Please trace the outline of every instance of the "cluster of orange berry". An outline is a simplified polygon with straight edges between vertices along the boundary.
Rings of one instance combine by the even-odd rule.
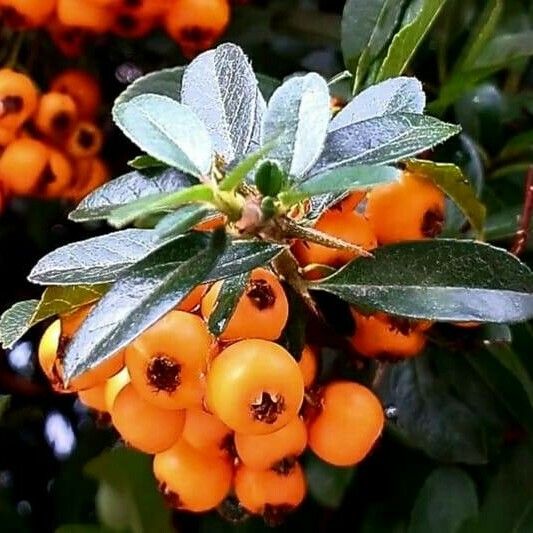
[[[203,512],[217,507],[229,497],[237,499],[242,510],[259,515],[273,523],[300,504],[306,495],[306,478],[298,459],[307,447],[326,462],[341,466],[355,465],[367,455],[382,432],[384,421],[383,409],[377,397],[366,387],[349,381],[335,381],[318,385],[316,381],[319,363],[318,352],[311,346],[304,347],[299,362],[278,342],[288,318],[288,301],[280,280],[269,270],[260,268],[252,272],[248,283],[223,333],[217,339],[211,335],[206,324],[215,307],[222,282],[198,287],[178,306],[141,335],[124,350],[73,380],[65,387],[62,377],[62,349],[90,311],[86,307],[54,322],[44,334],[39,349],[39,363],[57,391],[77,392],[82,403],[99,411],[109,413],[112,423],[125,441],[143,452],[154,454],[153,469],[165,497],[176,508],[196,512]]]
[[[356,191],[324,213],[315,224],[316,229],[366,250],[371,251],[381,245],[436,237],[442,230],[445,217],[445,194],[427,178],[406,171],[401,174],[400,180],[378,186],[368,192]],[[426,345],[426,331],[433,325],[427,321],[413,321],[388,316],[382,313],[368,316],[352,309],[355,325],[355,332],[350,342],[361,356],[394,359],[416,356]],[[303,241],[298,241],[291,247],[307,278],[317,279],[355,259],[359,254],[355,251],[337,249]]]
[[[3,17],[7,24],[16,29],[46,27],[57,46],[66,56],[75,56],[80,54],[91,35],[111,32],[121,37],[130,38],[140,38],[145,36],[157,27],[163,26],[172,39],[178,43],[186,56],[190,57],[211,47],[221,35],[229,23],[230,15],[230,0],[0,0]]]
[[[78,201],[108,179],[108,169],[99,156],[103,141],[102,132],[95,122],[101,102],[100,87],[93,77],[81,70],[68,70],[61,73],[51,82],[49,91],[41,94],[33,81],[29,76],[8,68],[0,69],[0,209],[9,196],[28,196],[50,198],[63,198]]]

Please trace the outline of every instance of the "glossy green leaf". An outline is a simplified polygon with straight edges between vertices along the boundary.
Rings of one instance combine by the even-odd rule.
[[[468,70],[475,62],[482,52],[487,42],[492,36],[500,19],[503,8],[503,0],[489,0],[486,4],[470,34],[468,41],[462,50],[461,55],[455,67],[455,71],[461,71]]]
[[[380,247],[374,251],[373,258],[358,258],[325,280],[314,284],[314,288],[330,292],[356,306],[369,311],[382,311],[394,315],[438,321],[471,321],[503,323],[524,321],[533,318],[533,274],[528,267],[506,251],[489,245],[473,241],[442,239],[402,243]]]
[[[377,166],[362,165],[358,166],[344,167],[334,169],[321,174],[314,175],[298,185],[282,194],[283,201],[289,203],[295,203],[309,197],[335,192],[345,192],[357,189],[368,189],[377,185],[393,181],[401,176],[401,171],[394,167],[386,166]]]
[[[114,105],[118,105],[123,104],[142,94],[156,94],[166,96],[179,102],[181,87],[181,82],[185,68],[180,66],[178,67],[164,69],[149,73],[135,80],[122,92],[116,100]]]
[[[157,168],[166,168],[165,164],[153,157],[149,155],[140,155],[128,162],[129,166],[137,170],[141,170]]]
[[[401,75],[406,69],[419,46],[437,18],[447,0],[417,0],[408,6],[401,29],[397,32],[388,48],[387,54],[381,66],[377,75],[376,81],[381,81],[388,78]]]
[[[275,91],[268,104],[267,110],[263,118],[262,144],[277,142],[270,154],[271,158],[279,161],[284,171],[292,176],[298,177],[304,174],[317,160],[322,150],[330,118],[329,101],[329,90],[326,82],[319,74],[311,73],[304,76],[296,76],[291,78]]]
[[[324,462],[313,454],[309,454],[305,463],[305,470],[309,493],[320,505],[332,509],[338,509],[342,503],[347,490],[354,477],[355,471],[355,467],[337,467]]]
[[[397,24],[405,1],[377,0],[349,0],[345,3],[341,26],[341,46],[346,67],[354,75],[357,86],[363,78],[370,64],[380,53],[389,40],[394,29]]]
[[[508,68],[511,62],[517,59],[526,58],[533,55],[533,30],[518,33],[502,34],[495,37],[486,44],[474,63],[474,67],[478,69],[491,68]]]
[[[396,363],[385,363],[382,368],[376,390],[383,404],[396,407],[398,417],[389,423],[390,430],[412,446],[422,450],[433,459],[443,462],[452,462],[470,464],[483,464],[487,462],[489,453],[487,427],[477,412],[456,397],[449,386],[439,375],[427,354],[416,358]]]
[[[487,240],[492,241],[506,239],[514,236],[518,230],[520,217],[523,209],[522,205],[516,205],[504,209],[496,213],[492,214],[487,218],[485,235]]]
[[[154,228],[159,240],[165,240],[171,237],[177,236],[185,233],[204,220],[217,212],[208,206],[197,204],[188,204],[180,207],[173,212],[163,217]]]
[[[230,241],[222,234],[217,232],[212,235],[190,233],[161,247],[125,271],[101,300],[85,321],[66,350],[64,362],[66,378],[70,379],[93,367],[127,345],[166,313],[172,309],[197,285],[237,275],[265,264],[283,250],[282,246],[259,241]]]
[[[129,527],[132,533],[172,533],[171,510],[165,503],[157,488],[152,469],[152,457],[148,455],[126,448],[116,448],[102,454],[89,462],[85,467],[85,473],[91,477],[108,484],[119,492],[123,496],[128,508]]]
[[[212,50],[203,53],[193,60],[186,69],[183,78],[181,92],[182,103],[190,107],[205,125],[212,139],[214,151],[228,163],[241,158],[246,152],[249,146],[254,126],[258,83],[248,59],[239,47],[230,43],[225,43]]]
[[[174,192],[198,184],[198,180],[173,169],[159,170],[151,169],[150,171],[140,172],[134,171],[112,180],[89,194],[69,216],[72,221],[79,222],[106,220],[113,210],[121,206],[129,204],[139,199],[155,195]]]
[[[510,448],[505,454],[496,475],[491,481],[481,507],[478,519],[470,522],[463,527],[460,533],[499,533],[503,532],[528,533],[533,525],[532,503],[533,485],[533,448],[530,442]]]
[[[477,198],[476,192],[458,166],[452,164],[438,163],[431,161],[410,159],[406,163],[406,169],[431,180],[448,196],[452,199],[470,223],[477,236],[481,238],[484,232],[484,226],[486,214],[486,209],[482,202]]]
[[[398,161],[410,157],[435,146],[461,131],[458,126],[445,123],[431,117],[410,113],[395,113],[352,124],[329,132],[327,136],[323,152],[320,158],[308,174],[313,175],[338,167],[355,164],[384,164]]]
[[[302,298],[292,287],[286,285],[285,290],[288,299],[289,309],[289,314],[287,322],[281,336],[280,341],[294,358],[299,361],[306,343],[306,330],[308,319],[309,308]]]
[[[113,209],[107,218],[109,224],[116,228],[122,228],[135,221],[144,217],[154,214],[164,213],[171,210],[186,204],[208,202],[212,201],[214,197],[213,188],[208,184],[199,184],[171,193],[166,193],[143,197],[128,204]]]
[[[225,331],[241,297],[246,289],[249,278],[249,272],[245,272],[236,276],[223,280],[221,286],[216,303],[208,322],[209,329],[214,336],[219,336]]]
[[[149,155],[172,167],[194,176],[200,177],[207,174],[211,168],[213,153],[211,138],[206,128],[191,109],[166,96],[151,94],[144,94],[133,98],[127,102],[116,105],[113,109],[113,117],[115,122],[127,137]]]
[[[56,287],[50,287],[45,290],[40,300],[30,300],[19,302],[3,313],[0,319],[0,344],[6,349],[12,348],[15,343],[32,327],[42,321],[57,315],[69,313],[82,306],[98,300],[108,290],[106,285],[82,286]]]
[[[151,230],[128,229],[68,244],[44,256],[33,268],[28,278],[33,283],[45,285],[72,285],[106,283],[115,281],[120,273],[150,253],[156,246],[158,235]]]
[[[425,108],[426,99],[421,82],[415,78],[409,77],[398,77],[381,82],[366,89],[354,97],[330,122],[329,131],[333,131],[349,125],[385,115],[400,113],[408,113],[421,114]]]
[[[411,513],[411,518],[408,533],[457,533],[466,520],[476,516],[478,512],[478,501],[475,484],[468,474],[458,468],[450,467],[442,467],[433,471],[426,480],[418,495]]]

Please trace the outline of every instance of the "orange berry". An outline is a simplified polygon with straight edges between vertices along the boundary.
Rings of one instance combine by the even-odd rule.
[[[325,387],[322,393],[322,410],[310,423],[308,429],[308,444],[311,450],[323,460],[337,466],[347,466],[356,464],[366,457],[381,433],[384,425],[384,414],[381,404],[375,395],[367,388],[356,383],[339,381],[331,383]]]
[[[180,0],[179,2],[175,2],[167,13],[164,21],[165,27],[171,38],[179,44],[185,56],[192,57],[198,53],[211,47],[226,29],[230,19],[230,6],[228,0]]]
[[[301,371],[304,383],[304,387],[307,388],[311,386],[314,382],[316,378],[318,370],[318,360],[316,352],[312,347],[306,345],[303,349],[300,359],[298,363]]]
[[[366,195],[366,190],[353,191],[347,195],[344,199],[331,208],[333,210],[337,210],[345,212],[350,212],[354,211],[365,197]]]
[[[194,227],[195,230],[200,231],[211,231],[219,228],[223,226],[226,222],[226,218],[222,215],[218,214],[201,222]]]
[[[4,68],[0,70],[0,128],[9,132],[14,132],[23,125],[26,120],[31,117],[37,108],[38,100],[38,90],[33,81],[26,75],[7,68]],[[3,146],[8,142],[2,142]]]
[[[241,297],[232,316],[220,338],[224,340],[235,340],[245,338],[259,338],[269,340],[275,340],[279,338],[286,324],[288,316],[288,302],[283,287],[275,275],[266,269],[258,268],[251,273],[250,280],[244,293]],[[201,310],[203,317],[208,319],[215,308],[218,295],[222,285],[222,281],[213,285],[202,301]]]
[[[114,402],[118,394],[124,387],[130,383],[130,379],[128,371],[125,366],[122,370],[115,375],[111,377],[105,382],[104,399],[106,410],[107,412],[111,412]]]
[[[138,38],[143,37],[152,31],[156,23],[155,19],[147,17],[146,15],[139,14],[126,9],[121,9],[114,13],[114,16],[111,31],[117,35],[124,38]]]
[[[305,449],[307,444],[307,432],[305,424],[300,417],[296,417],[282,428],[272,433],[261,435],[235,434],[235,443],[236,449],[241,460],[247,467],[258,470],[266,470],[274,467],[279,463],[286,461],[292,462],[297,457],[301,455]]]
[[[417,240],[434,237],[440,234],[444,223],[445,205],[445,197],[441,190],[428,179],[404,171],[400,180],[395,182],[378,186],[372,189],[368,194],[365,213],[371,224],[380,243],[387,244],[409,240]]]
[[[179,303],[178,309],[183,311],[190,312],[197,309],[200,306],[202,299],[208,290],[209,286],[204,284],[196,287]]]
[[[77,110],[75,101],[68,95],[60,93],[50,92],[43,95],[40,101],[34,121],[35,125],[40,132],[51,139],[56,140],[64,138],[70,133],[77,119]]]
[[[327,211],[320,217],[315,225],[315,229],[355,245],[359,246],[368,251],[374,249],[377,245],[377,241],[371,225],[364,216],[351,210],[332,209]],[[336,268],[340,267],[359,256],[357,252],[332,248],[318,244],[297,240],[293,246],[293,253],[301,265],[318,264],[326,265]]]
[[[279,473],[273,470],[254,470],[243,465],[238,468],[235,475],[234,486],[236,495],[241,504],[251,513],[263,515],[266,520],[274,524],[299,505],[305,497],[306,491],[306,484],[304,475],[300,466],[297,462],[288,472]]]
[[[366,357],[382,357],[404,358],[416,356],[425,348],[426,338],[421,329],[416,327],[409,329],[402,328],[401,325],[396,325],[384,315],[366,316],[356,312],[352,311],[356,324],[356,329],[354,334],[351,339],[351,343],[360,354]]]
[[[181,436],[185,420],[185,411],[178,410],[161,409],[145,401],[136,391],[132,385],[128,384],[118,393],[111,410],[112,423],[125,441],[132,446],[146,453],[158,453],[171,447]]]
[[[98,82],[93,76],[82,70],[74,69],[70,69],[64,71],[54,78],[51,83],[50,90],[54,92],[68,95],[73,99],[76,104],[79,116],[83,120],[91,120],[95,118],[100,107],[102,99],[101,92]]]
[[[105,401],[105,392],[106,382],[103,383],[89,389],[87,389],[79,392],[78,395],[80,401],[86,406],[97,411],[103,412],[107,412],[107,407]]]
[[[69,26],[63,24],[57,20],[53,20],[47,27],[51,38],[54,44],[61,52],[65,56],[69,58],[75,58],[80,56],[83,52],[90,36],[88,31],[81,29],[77,27]]]
[[[213,361],[209,370],[207,380],[207,404],[224,423],[237,432],[249,434],[260,434],[271,433],[283,427],[296,417],[302,403],[304,390],[302,375],[297,363],[285,349],[274,343],[259,339],[248,339],[236,343],[223,350]]]
[[[134,341],[126,350],[126,364],[134,387],[145,400],[160,408],[175,409],[200,406],[203,393],[203,377],[211,347],[212,339],[203,321],[195,315],[179,311],[171,311]]]
[[[84,121],[80,121],[73,129],[69,136],[65,147],[68,154],[72,157],[76,159],[94,157],[100,152],[103,144],[103,135],[101,130],[97,126],[90,122]]]
[[[110,174],[108,167],[99,157],[82,159],[74,161],[74,185],[67,195],[70,198],[76,201],[80,201],[88,194],[108,181]]]
[[[90,0],[57,0],[57,16],[60,23],[66,26],[73,27],[97,33],[102,33],[108,31],[111,27],[113,18],[113,14],[111,10]]]
[[[228,458],[214,455],[204,455],[181,438],[172,448],[155,455],[153,464],[154,474],[159,483],[161,491],[169,503],[175,508],[195,512],[203,512],[217,507],[227,495],[231,487],[232,475],[232,467]]]
[[[232,431],[220,420],[215,415],[208,413],[199,407],[195,409],[187,409],[186,413],[185,422],[182,438],[189,444],[203,453],[209,455],[214,455],[227,454],[226,446],[228,438],[231,437]]]
[[[73,169],[69,160],[59,151],[54,149],[50,149],[48,167],[40,183],[39,188],[45,198],[59,198],[68,188],[72,180]]]
[[[36,27],[44,24],[53,13],[56,4],[56,0],[2,0],[0,3],[3,18],[6,24],[11,27],[18,28]]]
[[[15,195],[28,195],[36,190],[48,166],[50,153],[48,148],[43,142],[28,138],[22,138],[14,141],[8,145],[0,157],[0,179],[7,191]]]
[[[152,17],[156,17],[164,15],[172,6],[175,2],[175,0],[118,0],[118,3],[122,5],[122,9],[127,10],[139,16]]]

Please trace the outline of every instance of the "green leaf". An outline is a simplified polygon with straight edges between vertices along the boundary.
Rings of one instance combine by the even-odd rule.
[[[329,132],[327,136],[323,152],[320,158],[308,174],[314,175],[334,168],[351,164],[386,164],[410,157],[435,146],[461,131],[458,126],[445,123],[431,117],[410,113],[395,113],[352,124]]]
[[[330,122],[329,131],[333,131],[355,123],[386,115],[398,113],[407,113],[422,114],[426,102],[426,98],[420,81],[411,77],[398,77],[381,82],[366,89],[354,97]]]
[[[385,79],[400,75],[405,71],[416,51],[438,16],[447,0],[415,0],[407,9],[402,27],[394,37],[388,49],[387,54],[379,70],[376,81],[381,81]]]
[[[140,155],[128,162],[129,166],[137,170],[142,170],[155,168],[159,168],[161,167],[166,168],[166,165],[160,161],[149,155]]]
[[[263,118],[262,144],[278,141],[270,153],[271,158],[279,161],[284,171],[292,176],[299,177],[308,171],[318,158],[322,150],[330,118],[329,101],[329,90],[326,82],[319,74],[311,73],[304,76],[298,76],[291,78],[275,91],[268,104],[267,110]]]
[[[464,471],[453,467],[442,467],[433,471],[426,480],[418,495],[411,513],[411,518],[408,533],[426,533],[430,531],[434,533],[457,533],[464,522],[469,519],[476,516],[478,512],[478,499],[474,482]]]
[[[211,139],[206,128],[191,109],[166,96],[150,94],[137,96],[125,103],[117,105],[113,108],[113,119],[125,135],[145,152],[164,163],[193,176],[200,177],[207,174],[211,168],[213,152]]]
[[[418,160],[412,159],[405,162],[407,170],[430,179],[448,196],[452,199],[470,223],[473,229],[479,238],[483,237],[486,213],[486,209],[482,202],[477,198],[476,192],[458,166],[452,164],[438,163],[432,161]]]
[[[216,213],[212,208],[199,204],[188,204],[180,207],[173,212],[168,214],[160,220],[155,229],[159,240],[163,240],[180,235],[188,231],[205,219]]]
[[[395,421],[389,423],[389,429],[413,447],[423,450],[430,457],[438,461],[471,464],[485,464],[489,457],[487,427],[476,411],[458,399],[449,386],[437,373],[430,358],[426,355],[396,363],[384,363],[380,372],[380,376],[376,391],[383,405],[395,406],[398,415]]]
[[[399,20],[405,1],[401,0],[348,0],[344,7],[341,28],[341,46],[346,67],[355,76],[355,87],[359,86],[367,71],[370,64],[378,57],[389,40]]]
[[[315,175],[289,190],[281,195],[283,201],[289,204],[295,203],[309,197],[334,192],[345,192],[357,189],[368,189],[376,185],[389,182],[399,178],[402,172],[394,167],[384,166],[375,166],[361,165],[359,166],[345,167],[333,169],[322,174]]]
[[[486,44],[474,63],[474,67],[478,69],[493,68],[508,68],[512,61],[533,55],[533,30],[529,30],[518,33],[504,34],[496,36]]]
[[[512,237],[516,234],[519,223],[519,218],[523,210],[523,206],[517,205],[502,210],[491,215],[487,218],[485,235],[487,240],[491,241],[505,239]]]
[[[113,533],[114,530],[111,530],[102,525],[76,524],[66,524],[59,527],[55,530],[55,533]]]
[[[38,323],[54,316],[68,313],[82,306],[98,300],[107,291],[107,286],[103,285],[58,287],[50,287],[45,290],[40,300],[30,300],[17,303],[0,316],[0,344],[6,349],[10,349],[30,329]]]
[[[241,297],[246,289],[249,279],[249,272],[245,272],[234,277],[228,278],[223,281],[218,295],[216,304],[210,317],[208,323],[209,329],[213,335],[220,336],[225,330],[234,312]]]
[[[121,493],[128,505],[130,526],[132,533],[172,533],[173,529],[171,522],[172,511],[165,503],[157,488],[152,469],[152,457],[148,455],[125,448],[116,448],[102,454],[89,462],[85,467],[85,473],[89,476],[106,483]]]
[[[219,189],[222,191],[231,191],[235,189],[246,179],[249,174],[262,159],[271,152],[276,144],[276,141],[273,141],[255,151],[250,153],[243,159],[232,169],[228,172],[219,185]]]
[[[281,342],[294,358],[299,361],[306,343],[306,329],[309,316],[308,315],[309,310],[302,298],[292,287],[286,285],[285,290],[287,296],[289,307],[289,316],[281,337]]]
[[[107,219],[109,224],[116,228],[121,228],[137,220],[152,214],[166,212],[186,204],[198,202],[211,202],[214,198],[213,188],[208,184],[201,183],[175,192],[143,197],[128,204],[113,209]]]
[[[309,493],[320,505],[332,509],[336,509],[340,507],[343,501],[345,493],[354,477],[355,471],[355,467],[337,467],[324,462],[313,454],[310,453],[305,464],[305,470]]]
[[[213,141],[213,150],[228,163],[240,159],[246,152],[250,143],[254,122],[258,92],[258,83],[248,59],[239,47],[230,43],[225,43],[212,50],[202,53],[186,68],[182,83],[181,96],[183,104],[189,106],[206,126]]]
[[[81,241],[68,244],[44,256],[33,268],[28,278],[33,283],[45,285],[72,285],[106,283],[115,281],[120,273],[153,251],[157,244],[158,235],[152,230],[128,229],[123,231],[115,232]]]
[[[444,239],[401,243],[382,247],[374,251],[374,258],[358,258],[339,271],[323,281],[314,283],[314,288],[328,291],[365,310],[372,311],[378,310],[394,315],[438,321],[471,321],[505,323],[524,321],[533,317],[533,274],[526,265],[504,250],[485,244],[473,241]]]
[[[528,533],[533,525],[533,502],[531,496],[533,492],[533,448],[531,443],[525,443],[507,451],[496,475],[491,481],[487,493],[480,510],[479,518],[469,523],[462,529],[460,533],[499,533],[503,532]]]
[[[152,172],[142,172],[134,171],[112,180],[88,195],[69,216],[72,221],[79,222],[106,220],[113,210],[121,206],[129,204],[139,199],[158,194],[175,192],[198,183],[196,179],[172,169],[162,171]]]
[[[500,18],[503,8],[503,0],[489,0],[479,17],[477,22],[470,34],[468,41],[462,50],[461,55],[454,69],[457,71],[464,71],[469,69],[475,62],[484,48],[487,42],[493,34]]]
[[[268,101],[276,89],[281,85],[281,81],[276,78],[260,73],[255,73],[258,81],[258,86],[261,94],[266,101]]]
[[[154,94],[166,96],[179,102],[181,87],[181,83],[185,67],[180,67],[169,68],[153,72],[138,78],[133,82],[119,95],[114,104],[116,106],[123,104],[131,100],[137,96],[145,94]]]
[[[9,407],[11,402],[11,397],[12,396],[3,394],[1,395],[0,396],[0,420],[2,419],[5,413]]]
[[[533,129],[530,129],[515,136],[510,139],[501,151],[498,159],[513,159],[525,155],[533,155]]]
[[[190,233],[161,247],[125,271],[87,318],[66,350],[64,362],[66,378],[70,379],[95,366],[127,345],[180,302],[197,285],[237,275],[265,264],[282,251],[285,247],[260,241],[230,241],[218,231],[211,235]]]

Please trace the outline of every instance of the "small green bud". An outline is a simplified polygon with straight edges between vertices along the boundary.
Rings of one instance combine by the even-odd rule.
[[[285,174],[277,162],[269,160],[267,160],[260,165],[255,176],[255,182],[258,189],[262,195],[275,197],[281,190],[285,182]]]
[[[277,212],[277,210],[274,198],[270,197],[271,196],[267,196],[262,199],[261,205],[261,209],[263,214],[264,219],[267,220],[275,216]]]

